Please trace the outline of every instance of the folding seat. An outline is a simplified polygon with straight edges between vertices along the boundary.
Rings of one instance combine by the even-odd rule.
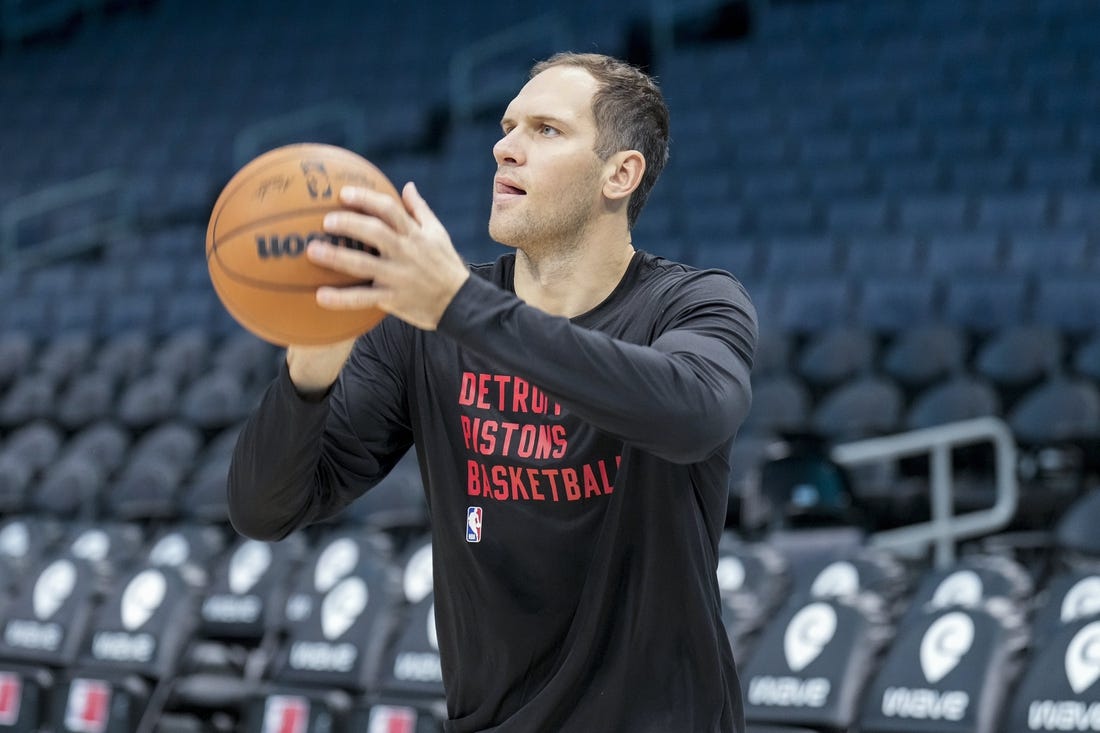
[[[887,275],[894,276],[909,275],[918,270],[919,244],[915,237],[904,235],[872,235],[866,236],[861,234],[852,237],[846,248],[843,269],[846,274],[862,279],[865,284],[880,276]]]
[[[1072,274],[1087,270],[1092,267],[1089,256],[1088,240],[1083,232],[1046,230],[1025,232],[1014,232],[1009,235],[1009,246],[1006,259],[1006,270],[1021,275]]]
[[[946,177],[939,160],[915,160],[872,169],[875,179],[882,194],[907,197],[917,195],[931,195],[944,188]]]
[[[57,379],[49,374],[37,371],[26,373],[15,380],[8,388],[0,402],[0,426],[10,429],[38,420],[48,420],[53,418],[58,389]]]
[[[952,160],[962,158],[979,158],[993,153],[993,136],[991,126],[978,123],[960,123],[934,128],[931,137],[932,152],[941,160]]]
[[[866,733],[927,733],[930,729],[946,733],[994,733],[999,730],[999,713],[1011,700],[1011,691],[1028,639],[1020,609],[1004,603],[988,602],[977,607],[944,609],[923,614],[899,626],[897,635],[871,682],[865,688],[857,726]]]
[[[716,268],[724,270],[739,278],[753,277],[760,273],[761,248],[756,242],[702,239],[695,242],[695,246],[692,265],[702,268]]]
[[[849,730],[856,723],[862,691],[874,672],[877,658],[891,638],[891,628],[879,597],[864,593],[861,597],[838,597],[808,600],[801,604],[793,603],[772,618],[751,657],[738,664],[744,690],[745,716],[751,731],[754,724],[798,725],[815,730]]]
[[[1002,269],[1003,249],[1000,239],[993,234],[950,232],[937,234],[930,237],[926,247],[924,268],[928,273],[940,276],[967,274],[984,274],[995,273]]]
[[[170,519],[176,516],[178,492],[203,442],[199,430],[186,424],[165,422],[145,433],[134,446],[124,466],[112,482],[103,499],[111,516],[127,520]]]
[[[777,329],[764,329],[759,335],[753,358],[753,379],[787,373],[792,365],[792,339],[785,333]]]
[[[779,327],[786,332],[796,334],[812,333],[849,320],[853,299],[852,287],[848,281],[841,279],[816,279],[782,283],[783,290],[777,315]]]
[[[107,419],[113,415],[117,392],[117,376],[101,371],[89,371],[75,376],[63,389],[57,400],[55,418],[58,424],[68,430],[78,430],[95,422]]]
[[[969,373],[959,373],[927,388],[917,395],[908,409],[905,420],[906,427],[910,429],[921,429],[958,421],[988,416],[999,417],[1002,413],[1000,400],[996,391],[988,381]]]
[[[1034,593],[1035,582],[1025,567],[1017,561],[996,555],[974,554],[962,557],[951,566],[926,570],[920,578],[917,586],[910,598],[906,616],[909,621],[920,616],[937,611],[980,607],[992,599],[1001,598],[1018,607],[1022,607]]]
[[[1028,389],[1060,367],[1064,348],[1062,335],[1056,330],[1045,325],[1020,325],[1003,329],[996,333],[980,347],[973,361],[972,367],[975,373],[991,381],[1010,402],[1019,397],[1022,391]]]
[[[1093,164],[1088,156],[1076,151],[1072,153],[1052,154],[1045,154],[1025,159],[1022,164],[1024,184],[1030,188],[1048,190],[1067,190],[1087,188],[1092,182]]]
[[[1100,327],[1100,288],[1096,287],[1095,275],[1073,275],[1057,276],[1051,275],[1037,279],[1032,312],[1032,320],[1057,329],[1069,337],[1087,335]]]
[[[7,387],[18,377],[26,372],[32,366],[36,353],[36,345],[34,339],[27,333],[19,331],[5,331],[0,334],[0,387]]]
[[[70,438],[64,447],[64,455],[62,459],[77,456],[89,459],[101,467],[105,474],[113,473],[123,464],[128,455],[132,440],[130,433],[115,423],[108,421],[101,421],[82,429]]]
[[[1012,697],[1003,730],[1011,732],[1037,730],[1085,730],[1095,728],[1100,716],[1100,670],[1093,650],[1100,644],[1100,616],[1094,615],[1068,623],[1041,646],[1037,646]]]
[[[1019,153],[1028,156],[1038,153],[1053,153],[1065,150],[1068,142],[1068,133],[1066,124],[1060,121],[1036,120],[1030,120],[1023,124],[1007,126],[1001,130],[1001,143],[1006,151],[1012,153]]]
[[[124,292],[112,294],[105,304],[105,310],[100,328],[102,335],[109,338],[115,334],[133,331],[151,332],[155,324],[158,300],[162,296],[146,292]]]
[[[118,378],[120,384],[126,384],[145,372],[152,347],[150,336],[146,332],[136,330],[116,333],[102,342],[94,356],[94,370],[113,375]]]
[[[810,387],[820,392],[831,388],[847,380],[871,372],[875,363],[876,349],[872,333],[868,330],[846,325],[838,325],[812,335],[801,351],[796,368],[797,372]]]
[[[64,530],[63,524],[57,519],[42,515],[15,515],[6,518],[0,526],[0,564],[6,567],[16,582],[40,562],[47,552],[51,551],[62,535]]]
[[[987,275],[973,274],[947,278],[943,314],[946,321],[973,334],[984,335],[994,334],[1014,327],[1027,320],[1030,301],[1030,289],[1027,279],[1018,275]]]
[[[761,435],[803,432],[807,428],[812,402],[811,393],[804,383],[792,375],[776,374],[770,376],[762,376],[753,380],[753,403],[742,427],[743,433]]]
[[[1094,619],[1100,616],[1100,568],[1072,568],[1068,564],[1055,571],[1036,597],[1036,606],[1031,625],[1034,648],[1043,648],[1061,631],[1068,625],[1083,619]]]
[[[245,703],[242,730],[260,732],[285,719],[281,708],[288,703],[311,717],[322,713],[331,717],[346,714],[351,706],[349,698],[361,699],[377,693],[385,670],[386,652],[391,649],[405,615],[398,567],[363,534],[330,533],[321,537],[303,566],[285,606],[285,640],[279,647],[266,679],[271,683]],[[343,703],[332,700],[332,691],[344,693]],[[426,667],[420,659],[414,673],[423,675]]]
[[[103,731],[107,733],[149,729],[159,717],[166,692],[172,685],[185,649],[193,637],[196,625],[194,591],[174,569],[141,565],[117,578],[101,605],[95,609],[79,656],[60,676],[49,710],[49,723],[58,731]]]
[[[1017,439],[1030,445],[1045,445],[1091,439],[1100,433],[1100,392],[1092,382],[1055,375],[1029,391],[1012,407],[1008,420]]]
[[[856,160],[856,147],[854,138],[850,134],[842,133],[820,133],[810,136],[803,136],[797,149],[797,160],[803,165],[809,168],[825,165],[833,165],[852,162]]]
[[[188,385],[180,397],[178,415],[185,421],[201,429],[215,431],[234,424],[246,417],[251,406],[250,396],[247,392],[241,376],[229,370],[217,369],[201,376]]]
[[[917,194],[907,195],[898,201],[899,227],[904,231],[920,232],[941,231],[957,231],[966,227],[969,214],[969,205],[966,195],[960,192],[945,194]]]
[[[837,598],[855,601],[869,594],[878,599],[879,608],[887,619],[894,619],[904,609],[913,579],[911,570],[904,565],[899,558],[888,552],[867,546],[861,546],[854,549],[838,548],[835,552],[814,554],[791,562],[791,588],[787,606],[799,606],[811,601]]]
[[[199,376],[206,369],[211,354],[213,337],[203,329],[193,328],[172,334],[158,344],[152,356],[152,367],[155,372],[169,375],[185,383],[189,382]]]
[[[967,354],[967,341],[965,335],[955,326],[944,324],[925,324],[900,332],[884,353],[881,366],[883,372],[911,392],[921,389],[965,367]]]
[[[234,371],[243,378],[243,383],[249,387],[264,386],[275,376],[283,356],[282,351],[268,342],[262,340],[250,333],[242,331],[225,338],[216,346],[211,356],[210,364],[213,369]]]
[[[737,660],[747,659],[760,632],[784,602],[791,584],[789,561],[774,548],[765,543],[743,541],[727,530],[720,539],[717,569],[717,579],[721,598],[723,623]]]
[[[27,500],[28,507],[35,511],[45,512],[52,516],[69,518],[80,516],[86,517],[97,516],[101,508],[100,499],[107,482],[107,473],[98,461],[88,455],[65,455],[45,469],[35,491]]]
[[[877,130],[870,130],[864,141],[864,154],[868,160],[888,166],[904,160],[919,160],[924,156],[925,142],[922,130],[916,127],[891,127]]]
[[[1056,219],[1058,227],[1077,230],[1085,230],[1093,232],[1100,228],[1100,193],[1088,188],[1062,192],[1057,199],[1057,214]]]
[[[796,235],[812,234],[818,229],[817,208],[812,200],[804,198],[783,198],[757,202],[747,208],[755,231],[761,235]]]
[[[805,182],[799,170],[786,168],[779,168],[757,172],[745,179],[741,187],[741,194],[751,205],[776,199],[788,199],[797,198],[803,191]]]
[[[875,375],[869,375],[856,378],[831,390],[814,408],[810,422],[816,432],[830,442],[840,442],[884,435],[897,431],[900,427],[904,398],[900,388],[893,382]]]
[[[851,233],[865,236],[871,233],[888,231],[891,224],[891,210],[887,199],[880,197],[861,197],[857,198],[833,198],[826,205],[826,228],[831,233]]]
[[[178,378],[169,373],[154,371],[136,379],[123,389],[118,399],[116,417],[122,424],[131,429],[142,430],[173,419],[178,413],[179,394],[180,386]]]
[[[227,526],[202,524],[181,520],[161,523],[152,537],[148,538],[144,550],[148,566],[173,570],[191,587],[201,590],[209,584],[211,570],[224,552],[227,542]]]
[[[820,167],[816,166],[804,174],[806,179],[810,195],[821,200],[837,199],[838,198],[871,207],[863,197],[871,194],[873,178],[865,165],[848,163]],[[854,219],[865,211],[845,211],[841,208],[839,221]],[[833,227],[833,215],[829,214],[830,227]]]
[[[971,158],[962,158],[954,157],[941,161],[946,173],[946,184],[948,189],[961,195],[972,194],[986,196],[997,193],[1003,195],[1018,185],[1019,172],[1016,161],[1005,157],[982,156]]]
[[[1048,194],[1041,190],[1028,190],[1029,191],[985,195],[978,198],[976,226],[982,230],[1009,232],[1021,229],[1028,230],[1042,229],[1052,224],[1052,205]]]
[[[819,277],[835,272],[838,259],[837,246],[834,240],[828,238],[806,237],[773,238],[759,242],[758,247],[763,257],[763,277],[770,279],[794,279],[804,277]]]
[[[197,290],[191,289],[170,293],[161,306],[161,310],[155,321],[153,332],[157,337],[166,337],[183,330],[209,328],[215,314],[224,312],[224,308],[217,300],[213,292],[207,289]]]

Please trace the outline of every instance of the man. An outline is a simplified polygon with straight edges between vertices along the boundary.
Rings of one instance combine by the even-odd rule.
[[[695,270],[633,249],[630,231],[668,155],[668,110],[653,80],[626,64],[597,54],[561,54],[539,64],[503,116],[489,226],[491,237],[517,250],[490,265],[467,267],[413,184],[403,189],[403,204],[370,190],[342,189],[343,209],[328,216],[325,230],[371,243],[378,254],[311,243],[311,261],[373,282],[369,287],[320,288],[317,301],[333,309],[379,307],[392,316],[355,342],[313,348],[289,347],[284,368],[241,433],[228,480],[231,520],[241,533],[270,541],[334,514],[379,481],[415,442],[432,523],[436,617],[451,732],[694,733],[743,730],[739,683],[721,619],[716,575],[717,547],[725,515],[731,442],[750,405],[749,375],[756,336],[755,313],[742,287],[727,272]]]

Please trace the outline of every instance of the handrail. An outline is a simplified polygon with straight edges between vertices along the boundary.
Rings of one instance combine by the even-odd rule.
[[[80,252],[102,244],[109,238],[122,235],[131,228],[133,216],[126,196],[127,180],[119,170],[109,169],[64,182],[15,198],[0,209],[0,266],[24,267]],[[56,211],[98,198],[110,198],[110,205],[97,208],[98,218],[84,226],[38,241],[20,246],[19,226],[31,218]]]
[[[555,50],[562,50],[568,47],[570,34],[563,21],[557,15],[547,14],[518,24],[475,42],[454,54],[449,66],[449,107],[452,120],[467,120],[473,117],[481,103],[494,99],[496,95],[504,91],[498,86],[475,79],[475,69],[479,64],[512,50],[521,49],[530,44],[547,44]],[[507,91],[514,93],[516,87],[510,86]]]
[[[831,451],[831,458],[844,467],[925,454],[931,457],[931,521],[878,532],[869,537],[870,544],[886,549],[924,550],[930,545],[934,546],[936,567],[947,567],[955,561],[955,541],[996,531],[1008,525],[1014,517],[1018,503],[1019,490],[1016,471],[1017,449],[1011,430],[1001,419],[984,417],[837,445]],[[981,442],[991,442],[995,449],[995,469],[996,499],[991,508],[954,516],[953,475],[950,452],[956,448]]]
[[[361,151],[365,144],[366,114],[362,107],[345,101],[333,101],[300,109],[281,115],[271,117],[243,128],[234,137],[232,154],[235,169],[239,169],[252,159],[272,146],[274,139],[302,133],[319,124],[334,123],[341,128],[344,136],[343,145],[352,150]]]

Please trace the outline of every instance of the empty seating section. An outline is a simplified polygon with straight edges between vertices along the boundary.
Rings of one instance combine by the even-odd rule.
[[[428,519],[414,453],[341,517],[273,544],[244,541],[226,523],[225,474],[241,423],[279,368],[283,353],[237,327],[211,289],[202,253],[208,209],[235,167],[240,132],[303,109],[342,105],[364,115],[359,128],[331,121],[262,138],[262,147],[308,138],[358,147],[398,184],[414,179],[469,261],[489,261],[507,250],[489,239],[486,226],[499,113],[538,49],[472,55],[479,91],[503,90],[467,115],[451,114],[452,62],[494,35],[534,22],[541,31],[531,43],[632,55],[655,71],[673,112],[671,159],[632,235],[637,248],[737,275],[752,296],[760,321],[752,409],[734,446],[730,509],[717,567],[724,621],[739,662],[750,732],[1096,730],[1100,685],[1089,649],[1100,642],[1100,503],[1100,95],[1100,5],[1093,0],[921,0],[909,3],[808,0],[753,3],[748,33],[732,32],[720,1],[680,8],[671,43],[656,43],[647,21],[661,6],[644,0],[572,0],[539,17],[523,6],[444,4],[237,2],[142,2],[37,4],[72,10],[51,20],[55,31],[21,36],[0,8],[0,150],[5,162],[0,207],[47,186],[112,168],[124,174],[132,225],[91,253],[24,271],[0,272],[0,729],[191,731],[440,731],[445,711],[435,632]],[[1023,501],[1012,529],[1041,533],[1040,546],[1005,547],[977,539],[949,569],[870,548],[862,532],[927,518],[929,467],[909,460],[851,472],[826,511],[804,494],[822,475],[797,452],[982,416],[1006,420],[1019,445]],[[959,457],[959,506],[988,506],[992,492],[989,456],[977,451]],[[53,221],[28,223],[28,236],[82,223],[83,211],[60,211]],[[159,600],[123,610],[130,593]],[[800,535],[782,520],[821,524]],[[93,727],[106,710],[113,728]]]

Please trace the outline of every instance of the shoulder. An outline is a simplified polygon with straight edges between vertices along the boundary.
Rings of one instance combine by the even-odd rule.
[[[639,264],[639,284],[663,292],[667,298],[677,299],[681,298],[726,301],[752,308],[751,298],[742,283],[732,273],[716,268],[700,268],[647,253],[641,252]]]

